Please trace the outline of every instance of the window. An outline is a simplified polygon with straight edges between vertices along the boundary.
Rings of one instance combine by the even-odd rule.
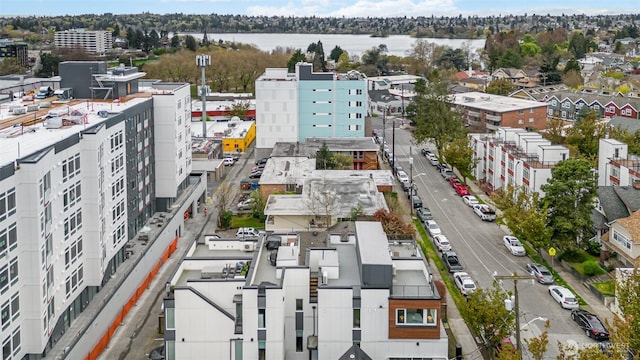
[[[111,153],[119,149],[123,146],[124,142],[123,141],[123,131],[121,130],[110,136]]]
[[[0,221],[1,221],[12,215],[16,213],[16,201],[15,188],[11,188],[11,189],[4,193],[0,194]]]
[[[534,118],[529,118],[528,121],[529,123],[533,123],[534,122]]]
[[[8,301],[4,303],[0,309],[0,319],[2,326],[3,330],[7,328],[10,322],[10,305],[9,301]]]
[[[20,336],[20,330],[19,328],[15,330],[12,336],[12,341],[13,355],[17,355],[20,349],[20,345],[21,341]]]
[[[631,242],[628,237],[627,237],[619,232],[618,230],[614,229],[613,232],[613,240],[615,241],[624,248],[631,250],[632,245]]]
[[[356,328],[360,328],[360,311],[362,311],[358,308],[354,308],[353,311],[353,327]]]
[[[7,289],[8,291],[9,279],[9,274],[7,265],[6,265],[1,268],[0,269],[0,293],[5,293]]]
[[[437,309],[396,309],[396,325],[419,326],[436,326],[437,322]]]
[[[524,120],[523,119],[519,119],[518,122],[518,124],[524,124]]]
[[[72,185],[64,191],[63,196],[63,203],[65,211],[79,202],[81,197],[81,181],[79,181],[74,185]]]
[[[70,264],[74,263],[82,254],[83,248],[82,237],[81,237],[67,247],[65,251],[65,269],[69,268]]]
[[[265,320],[266,314],[266,309],[258,309],[258,328],[260,329],[264,329],[266,324],[266,318]]]
[[[13,320],[14,320],[19,316],[20,312],[20,308],[19,293],[15,293],[11,299],[11,315]]]
[[[519,112],[520,115],[523,115],[524,114],[524,110],[522,109],[520,109]]]
[[[175,308],[166,307],[165,310],[166,325],[166,329],[175,329]]]
[[[349,125],[348,127],[349,131],[359,131],[360,129],[360,125],[358,124],[354,124],[356,125]]]
[[[362,95],[362,89],[349,89],[349,95]]]
[[[12,285],[16,284],[18,280],[18,258],[15,258],[11,260],[9,267],[9,275],[10,281]]]
[[[80,174],[80,154],[75,155],[70,157],[62,162],[62,174],[64,182],[71,179],[75,176]]]
[[[83,267],[82,265],[74,271],[71,275],[66,278],[65,282],[66,298],[69,298],[71,294],[78,289],[83,282]]]

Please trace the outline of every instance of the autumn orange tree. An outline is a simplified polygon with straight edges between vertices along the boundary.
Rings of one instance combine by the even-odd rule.
[[[408,222],[404,222],[401,216],[395,213],[389,211],[385,209],[380,209],[375,212],[373,216],[373,220],[381,223],[384,231],[388,234],[393,235],[409,235],[413,236],[415,233],[415,229],[412,223]]]

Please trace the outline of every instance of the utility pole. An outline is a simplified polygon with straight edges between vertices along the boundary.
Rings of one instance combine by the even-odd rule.
[[[381,147],[381,151],[383,154],[384,157],[384,145],[386,141],[386,117],[387,107],[385,107],[383,111],[383,139],[380,145]]]
[[[409,194],[411,206],[410,213],[412,217],[413,215],[414,210],[413,193],[414,189],[413,174],[413,161],[412,152],[412,148],[410,145],[409,151],[409,155],[410,175],[410,185]]]
[[[395,160],[396,162],[395,143],[395,116],[393,119],[392,139],[392,153],[393,151],[392,160],[392,171],[394,175],[397,175],[396,170],[395,172],[396,167]]]
[[[205,68],[211,65],[211,59],[210,55],[202,54],[196,55],[196,65],[201,68],[202,82],[201,92],[202,100],[202,125],[203,137],[206,142],[207,136],[207,127],[206,122],[207,118],[206,107],[206,94],[207,96],[205,77]]]
[[[515,272],[511,275],[498,275],[494,273],[494,279],[499,280],[513,280],[514,286],[514,306],[515,320],[516,342],[516,346],[522,357],[522,352],[520,332],[520,326],[519,305],[518,284],[518,280],[533,280],[536,278],[532,275],[519,275]]]

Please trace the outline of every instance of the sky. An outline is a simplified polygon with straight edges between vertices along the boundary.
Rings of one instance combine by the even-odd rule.
[[[0,0],[0,16],[30,15],[45,16],[112,13],[117,14],[136,14],[144,12],[159,14],[175,13],[194,14],[226,14],[256,16],[288,16],[353,17],[442,16],[474,15],[483,16],[517,14],[538,14],[542,15],[581,14],[593,15],[602,14],[630,14],[639,12],[638,7],[631,4],[637,0],[566,0],[562,1],[552,0],[364,0],[180,0],[30,0],[26,3],[14,0]]]

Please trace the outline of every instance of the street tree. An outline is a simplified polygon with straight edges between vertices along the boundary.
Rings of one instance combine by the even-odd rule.
[[[551,229],[546,226],[547,218],[547,207],[542,203],[539,192],[529,193],[524,186],[515,187],[510,184],[506,190],[498,193],[494,200],[496,204],[500,209],[502,213],[502,219],[513,235],[532,244],[537,248],[543,247],[549,244],[551,233]]]
[[[478,163],[479,159],[473,157],[473,148],[469,146],[469,138],[465,136],[454,139],[453,141],[446,143],[441,154],[446,160],[446,162],[459,171],[463,178],[463,182],[466,183],[466,179],[470,176],[472,171]]]
[[[372,220],[380,222],[386,234],[393,235],[415,235],[415,228],[412,223],[404,221],[402,217],[396,213],[385,209],[379,209],[373,214]]]
[[[231,224],[228,224],[228,220],[226,218],[230,209],[233,199],[233,191],[231,191],[231,186],[225,179],[218,187],[214,195],[214,203],[217,211],[218,219],[218,225],[222,228],[226,228]]]
[[[551,171],[551,178],[540,188],[546,193],[541,203],[548,208],[547,224],[552,230],[552,240],[562,249],[576,248],[583,236],[591,232],[592,226],[591,214],[593,209],[593,200],[597,191],[596,179],[590,161],[580,158],[570,158],[555,165]]]
[[[232,117],[235,116],[239,117],[240,119],[244,119],[246,116],[248,112],[250,105],[251,104],[247,101],[237,101],[232,104],[232,105],[227,107],[227,109]]]
[[[530,356],[535,360],[544,360],[547,351],[549,343],[548,330],[550,327],[550,321],[546,319],[545,326],[545,331],[540,334],[539,336],[528,339],[524,339],[524,341],[527,346]]]
[[[473,292],[467,296],[467,301],[463,306],[461,310],[469,327],[479,338],[484,346],[487,350],[490,360],[495,358],[494,349],[501,344],[503,339],[507,337],[513,332],[515,325],[515,315],[505,307],[505,300],[509,296],[496,282],[491,288],[481,288]]]
[[[416,94],[406,111],[412,115],[412,117],[415,127],[413,134],[413,138],[418,145],[425,141],[429,141],[433,142],[439,154],[443,152],[445,144],[460,137],[464,137],[465,131],[461,115],[457,110],[452,110],[450,96],[447,90],[446,83],[443,81],[430,82],[429,87],[424,79],[419,79],[415,85],[415,90]]]
[[[490,94],[503,95],[507,95],[511,93],[514,89],[514,84],[509,80],[505,78],[499,78],[489,83],[486,92]]]
[[[631,331],[617,331],[617,336],[623,336],[627,335],[629,339],[616,339],[623,343],[628,343],[631,351],[640,355],[640,274],[637,267],[627,273],[622,272],[620,277],[615,283],[615,292],[619,308],[625,316],[624,323],[620,322],[616,324],[616,328],[626,326]]]
[[[558,118],[551,118],[547,120],[546,131],[541,135],[546,139],[550,141],[555,145],[560,144],[564,144],[565,139],[564,132],[564,127],[565,125],[562,119]]]

